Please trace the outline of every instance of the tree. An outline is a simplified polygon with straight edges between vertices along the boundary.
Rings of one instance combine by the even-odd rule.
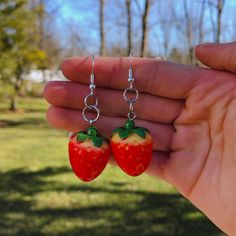
[[[16,99],[19,93],[20,88],[22,84],[22,77],[23,73],[27,73],[32,67],[42,65],[46,57],[46,53],[38,48],[38,42],[39,38],[36,32],[36,26],[35,9],[30,8],[28,0],[2,0],[0,4],[0,49],[1,53],[0,62],[0,75],[1,83],[10,84],[12,88],[11,100],[10,109],[14,111],[17,109],[16,104]]]
[[[202,43],[203,41],[204,32],[203,30],[204,22],[205,10],[206,4],[206,0],[202,0],[201,5],[199,20],[199,32],[198,43]]]
[[[185,18],[186,34],[187,43],[188,49],[188,63],[190,64],[194,64],[193,48],[192,43],[193,35],[192,18],[189,11],[187,3],[187,0],[184,0],[183,3],[184,14]]]
[[[131,0],[126,0],[126,4],[127,16],[127,40],[128,44],[127,49],[127,55],[129,55],[133,48],[132,43],[132,33],[131,18]]]
[[[216,42],[218,43],[220,42],[221,28],[221,18],[224,5],[224,0],[218,0],[217,5],[217,27],[216,38]]]
[[[104,22],[104,10],[105,0],[100,0],[99,5],[99,19],[100,35],[100,55],[103,56],[105,55],[105,39]]]
[[[169,56],[169,44],[171,37],[171,28],[168,26],[173,25],[173,21],[176,25],[178,23],[177,20],[176,14],[174,11],[174,2],[170,0],[164,2],[163,1],[157,2],[156,13],[156,20],[155,25],[159,25],[160,30],[158,30],[159,35],[155,33],[158,44],[158,45],[162,44],[161,48],[159,49],[163,51],[161,52],[160,52],[165,59],[172,55],[170,54]]]
[[[145,0],[144,13],[143,11],[142,18],[142,30],[141,43],[140,56],[142,57],[146,56],[148,48],[148,17],[151,4],[151,0]]]
[[[221,23],[222,25],[222,14],[225,2],[225,0],[221,0],[213,1],[208,0],[208,4],[210,15],[210,19],[212,28],[213,38],[214,41],[219,43],[220,42],[220,38],[222,29]],[[216,11],[216,16],[215,14]]]

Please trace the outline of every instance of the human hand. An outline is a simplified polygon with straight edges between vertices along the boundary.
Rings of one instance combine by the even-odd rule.
[[[139,119],[136,120],[137,125],[146,127],[151,130],[154,142],[153,160],[147,172],[163,179],[173,185],[187,198],[207,215],[217,226],[230,235],[236,234],[236,209],[235,200],[236,190],[235,186],[236,176],[236,148],[234,144],[236,133],[236,125],[234,121],[236,116],[235,83],[236,76],[230,73],[182,65],[151,59],[145,59],[133,58],[132,62],[135,81],[134,85],[140,92],[140,96],[135,108]],[[72,58],[65,61],[62,66],[63,73],[72,82],[50,82],[45,89],[45,97],[53,106],[49,108],[47,115],[49,123],[58,128],[74,131],[85,129],[87,125],[82,119],[81,110],[83,106],[83,98],[88,92],[87,84],[91,70],[91,60],[84,58]],[[127,78],[129,63],[129,58],[95,58],[95,79],[97,87],[97,94],[102,115],[96,124],[100,132],[109,136],[114,128],[122,124],[128,111],[128,107],[123,99],[121,90],[127,87]]]

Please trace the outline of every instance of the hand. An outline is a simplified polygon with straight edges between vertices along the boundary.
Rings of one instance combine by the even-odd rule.
[[[137,125],[146,127],[150,130],[155,141],[154,145],[153,160],[147,173],[160,177],[174,186],[187,198],[207,215],[217,226],[230,235],[236,234],[236,209],[235,200],[236,190],[235,186],[236,178],[236,146],[234,142],[236,138],[236,126],[235,122],[236,114],[235,84],[236,76],[230,73],[182,65],[151,59],[145,59],[133,58],[132,62],[135,81],[134,85],[140,92],[140,96],[135,108],[139,119],[136,120]],[[84,97],[88,92],[88,83],[91,70],[91,59],[81,58],[73,58],[65,60],[62,66],[63,73],[72,82],[50,82],[45,89],[45,98],[52,104],[47,113],[48,120],[53,126],[71,131],[77,131],[87,128],[87,123],[82,120],[81,110],[84,106],[83,101]],[[102,114],[96,125],[102,133],[108,136],[114,128],[123,124],[128,110],[127,104],[123,101],[122,90],[127,87],[127,78],[129,63],[129,58],[95,58],[95,79],[99,104]]]

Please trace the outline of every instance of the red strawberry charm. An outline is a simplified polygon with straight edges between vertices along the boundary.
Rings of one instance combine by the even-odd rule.
[[[107,142],[103,137],[98,134],[96,127],[92,126],[87,129],[87,133],[82,131],[74,134],[71,137],[68,146],[70,163],[74,172],[76,176],[80,178],[82,181],[89,182],[93,180],[98,176],[99,176],[106,166],[107,165],[110,153],[110,148]]]
[[[151,161],[152,156],[153,140],[149,133],[148,129],[140,127],[135,127],[134,121],[129,118],[126,122],[124,127],[120,127],[115,129],[112,134],[111,142],[110,142],[113,153],[116,161],[122,170],[131,176],[137,176],[141,174],[146,170],[149,165]]]

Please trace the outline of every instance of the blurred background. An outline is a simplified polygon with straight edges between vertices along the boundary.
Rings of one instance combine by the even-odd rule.
[[[68,160],[67,150],[68,132],[53,129],[46,122],[45,115],[48,105],[42,98],[43,87],[46,81],[64,79],[59,69],[60,64],[66,57],[86,55],[117,56],[128,56],[132,48],[135,56],[158,57],[176,62],[200,66],[194,55],[194,46],[201,42],[224,42],[236,40],[236,0],[83,0],[0,0],[0,235],[8,236],[17,235],[41,235],[118,236],[139,235],[143,236],[162,235],[225,235],[200,212],[176,192],[174,188],[161,181],[145,175],[137,178],[128,177],[119,170],[109,166],[97,180],[87,185],[77,180],[72,172]]]

